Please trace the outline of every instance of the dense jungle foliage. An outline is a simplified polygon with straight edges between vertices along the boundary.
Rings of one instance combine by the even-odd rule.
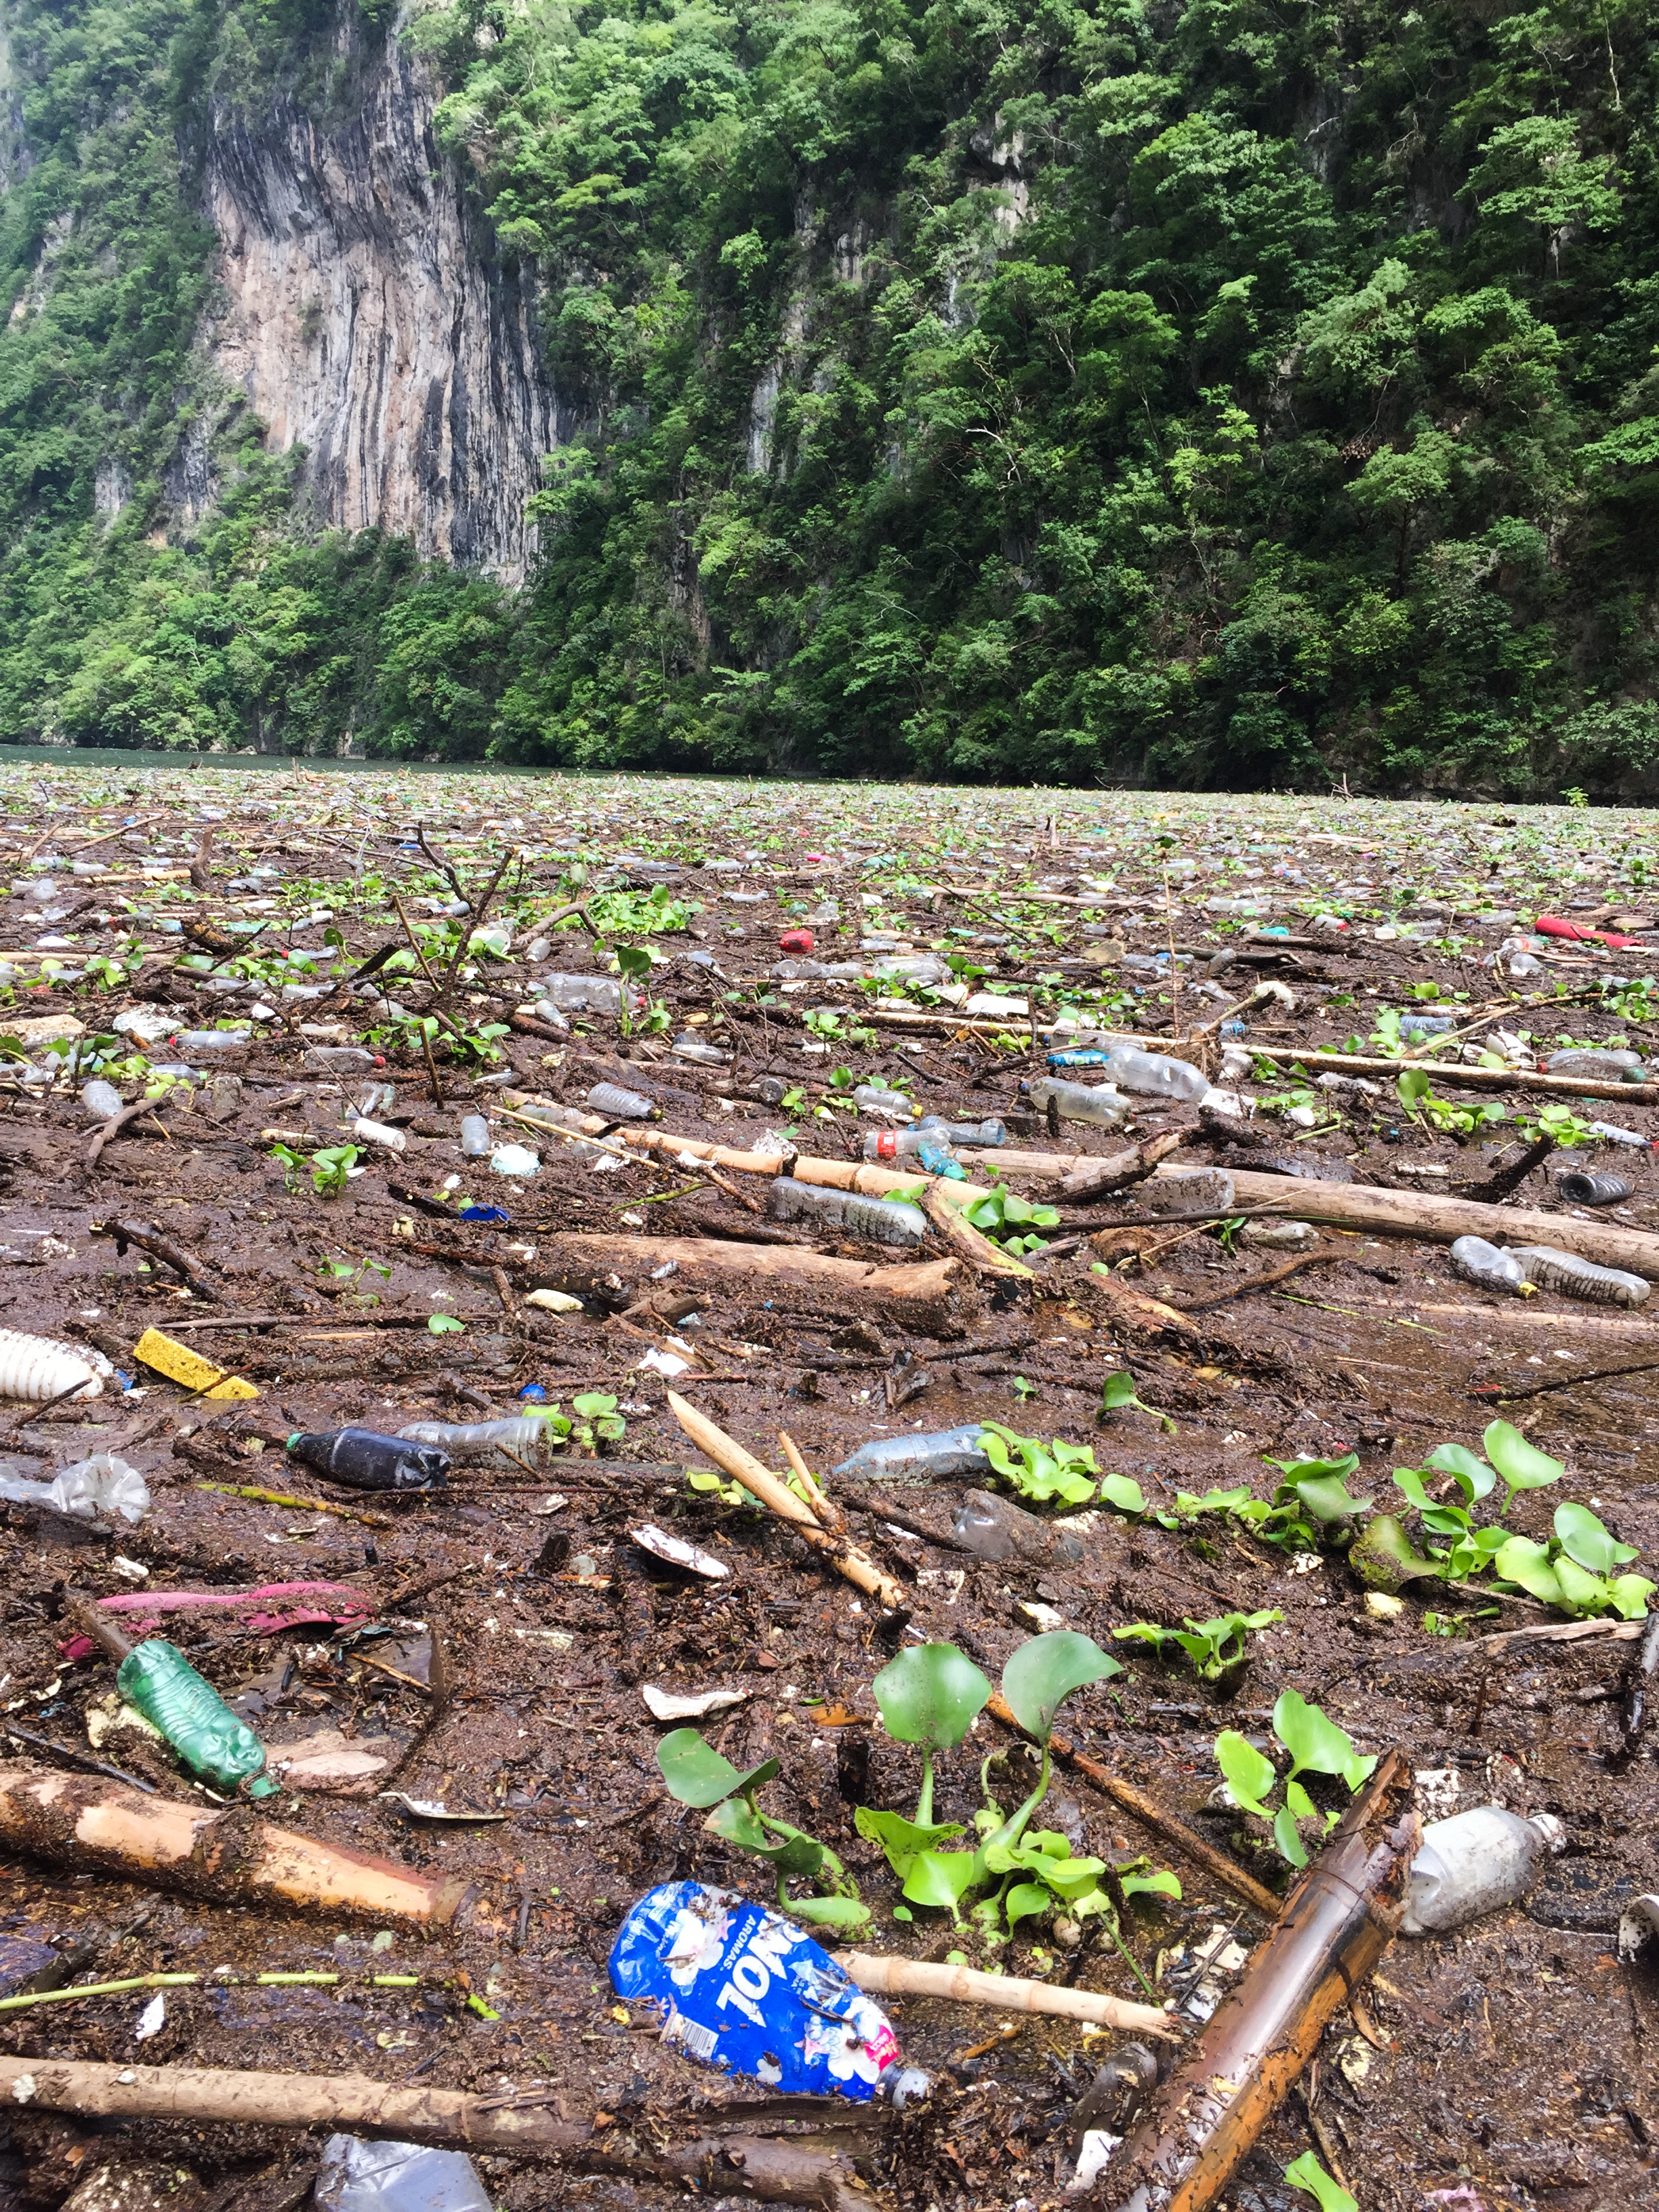
[[[1366,0],[462,0],[374,32],[416,43],[447,88],[438,125],[513,252],[538,264],[550,364],[573,434],[548,461],[538,571],[522,593],[416,562],[406,544],[311,532],[280,461],[244,426],[220,509],[187,543],[167,544],[166,472],[204,374],[191,347],[210,274],[195,186],[210,96],[258,103],[329,42],[327,0],[9,0],[14,128],[0,221],[13,320],[0,338],[0,733],[118,744],[239,744],[563,761],[1062,782],[1133,781],[1532,791],[1636,789],[1659,757],[1659,11],[1651,0],[1437,0],[1403,9]],[[131,495],[112,520],[100,486],[117,465]]]

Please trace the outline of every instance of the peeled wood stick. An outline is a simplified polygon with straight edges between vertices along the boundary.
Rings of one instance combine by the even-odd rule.
[[[249,1899],[431,1927],[453,1922],[468,1893],[465,1879],[435,1880],[384,1859],[348,1849],[337,1849],[255,1818],[244,1809],[151,1796],[97,1780],[37,1767],[0,1765],[0,1845],[51,1863],[143,1881],[226,1903]]]
[[[1542,1091],[1550,1095],[1621,1100],[1630,1104],[1659,1104],[1659,1082],[1625,1083],[1613,1079],[1487,1068],[1431,1059],[1371,1057],[1334,1053],[1302,1052],[1252,1045],[1251,1049],[1259,1057],[1285,1065],[1295,1062],[1310,1069],[1370,1075],[1395,1076],[1415,1067],[1455,1085],[1498,1091],[1521,1089]]]
[[[991,1243],[986,1236],[964,1218],[963,1206],[975,1202],[980,1194],[975,1188],[939,1179],[933,1182],[924,1195],[924,1211],[950,1244],[973,1266],[995,1275],[1031,1279],[1034,1270]],[[964,1194],[959,1199],[953,1194],[959,1191]]]
[[[902,1586],[878,1569],[865,1554],[821,1527],[809,1507],[740,1444],[672,1389],[666,1401],[686,1434],[708,1458],[750,1490],[759,1501],[795,1528],[810,1547],[829,1558],[843,1577],[891,1612],[904,1608],[908,1600]]]
[[[1002,2011],[1044,2013],[1178,2041],[1179,2031],[1162,2009],[1104,1994],[1054,1985],[1030,1978],[999,1977],[967,1968],[888,1956],[843,1952],[836,1954],[836,1961],[859,1987],[870,1994],[929,1996],[993,2006]]]
[[[809,1504],[820,1523],[834,1533],[841,1533],[842,1518],[839,1509],[825,1494],[809,1469],[798,1447],[787,1431],[778,1431],[779,1440],[792,1468],[805,1490]]]
[[[1054,1758],[1075,1768],[1096,1788],[1206,1870],[1247,1903],[1272,1919],[1277,1919],[1284,1902],[1223,1853],[1200,1837],[1180,1819],[1060,1737],[1052,1737],[1049,1747]],[[987,1708],[995,1718],[1022,1735],[1025,1732],[1000,1692],[993,1692]]]

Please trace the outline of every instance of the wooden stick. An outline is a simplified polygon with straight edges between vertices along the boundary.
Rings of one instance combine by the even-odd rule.
[[[1049,1747],[1054,1758],[1075,1768],[1096,1788],[1187,1856],[1201,1865],[1235,1894],[1271,1919],[1278,1918],[1284,1902],[1237,1864],[1190,1829],[1183,1821],[1062,1739],[1052,1737]],[[1000,1692],[994,1692],[986,1708],[997,1719],[1022,1735],[1025,1732]]]
[[[842,1517],[839,1509],[825,1494],[809,1469],[798,1447],[787,1431],[778,1431],[779,1440],[792,1468],[805,1490],[809,1504],[820,1523],[833,1533],[842,1533]]]
[[[38,1767],[0,1766],[0,1844],[46,1862],[154,1883],[222,1902],[254,1900],[429,1928],[453,1921],[468,1893],[465,1879],[438,1880],[363,1852],[335,1850],[309,1837],[249,1819],[244,1810],[156,1797]]]
[[[819,2212],[867,2212],[872,2201],[843,2156],[796,2142],[729,2135],[649,2151],[610,2147],[610,2135],[594,2142],[592,2124],[557,2118],[556,2092],[522,2102],[433,2087],[383,2083],[364,2076],[100,2064],[89,2062],[0,2058],[0,2095],[7,2105],[97,2116],[348,2131],[504,2155],[544,2160],[668,2186],[675,2191],[812,2206]]]
[[[1297,1063],[1311,1070],[1393,1077],[1416,1067],[1456,1085],[1497,1091],[1514,1090],[1539,1091],[1550,1095],[1621,1100],[1629,1104],[1659,1104],[1659,1081],[1627,1084],[1613,1079],[1481,1067],[1429,1059],[1372,1057],[1334,1053],[1302,1052],[1252,1045],[1250,1049],[1260,1057],[1279,1064]]]
[[[543,1279],[558,1280],[561,1267],[601,1278],[615,1271],[634,1279],[672,1260],[689,1284],[764,1277],[769,1282],[793,1278],[809,1290],[842,1295],[849,1300],[886,1302],[916,1316],[915,1326],[921,1327],[923,1316],[942,1314],[960,1291],[969,1289],[962,1261],[955,1258],[892,1265],[826,1256],[805,1246],[774,1246],[720,1239],[571,1233],[543,1248],[538,1264]]]
[[[1182,1310],[1188,1314],[1206,1313],[1255,1291],[1267,1289],[1304,1268],[1328,1263],[1352,1256],[1338,1248],[1297,1255],[1281,1266],[1251,1277],[1209,1298],[1187,1304]]]
[[[931,1183],[923,1198],[924,1212],[955,1249],[975,1267],[998,1276],[1032,1279],[1034,1270],[994,1246],[984,1234],[964,1219],[963,1206],[976,1201],[981,1194],[976,1187],[939,1179]]]
[[[760,1502],[795,1529],[810,1547],[828,1558],[843,1577],[890,1612],[904,1609],[908,1601],[904,1588],[880,1571],[864,1553],[822,1528],[809,1507],[740,1444],[671,1389],[666,1401],[685,1433],[708,1457],[749,1489]]]
[[[1007,2012],[1038,2012],[1155,2036],[1166,2040],[1179,2040],[1180,2029],[1163,2010],[1109,1995],[1055,1985],[1033,1979],[996,1976],[967,1968],[896,1957],[844,1952],[836,1954],[836,1961],[860,1988],[871,1994],[927,1996],[991,2006]]]

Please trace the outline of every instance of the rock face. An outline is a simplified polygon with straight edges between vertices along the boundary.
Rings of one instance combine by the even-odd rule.
[[[400,51],[396,37],[362,61],[361,93],[337,123],[321,123],[287,94],[259,110],[216,106],[206,154],[205,210],[220,240],[221,298],[204,336],[214,364],[265,426],[267,450],[307,449],[302,481],[319,522],[351,532],[374,526],[412,537],[421,552],[520,581],[534,548],[523,512],[556,434],[553,398],[538,356],[531,271],[501,260],[489,221],[469,204],[432,129],[434,89],[420,62]],[[212,470],[188,433],[168,483],[175,512],[191,519],[213,495]]]

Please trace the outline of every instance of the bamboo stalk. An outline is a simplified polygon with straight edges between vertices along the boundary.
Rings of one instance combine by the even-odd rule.
[[[822,1528],[810,1508],[739,1443],[672,1389],[666,1401],[685,1433],[708,1457],[744,1486],[763,1505],[790,1524],[810,1547],[829,1559],[842,1576],[890,1612],[902,1609],[908,1602],[903,1587],[884,1574],[860,1550]]]
[[[836,1960],[860,1988],[871,1994],[927,1996],[990,2006],[1006,2012],[1042,2013],[1178,2041],[1180,2031],[1163,2010],[1107,1994],[1077,1990],[1028,1978],[996,1976],[967,1968],[894,1957],[842,1952]]]

